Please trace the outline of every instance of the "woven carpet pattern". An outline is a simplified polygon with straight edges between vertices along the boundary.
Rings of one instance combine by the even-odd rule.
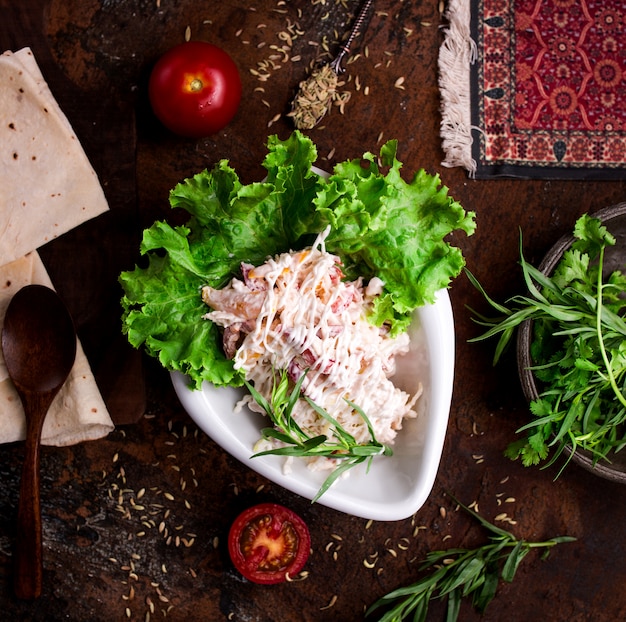
[[[473,25],[480,59],[476,64],[473,83],[474,123],[480,130],[474,143],[474,155],[481,169],[495,166],[494,173],[508,173],[522,176],[583,177],[588,176],[623,177],[626,172],[626,0],[478,0]]]

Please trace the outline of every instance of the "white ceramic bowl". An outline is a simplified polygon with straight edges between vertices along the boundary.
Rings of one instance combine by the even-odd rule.
[[[438,469],[447,427],[452,392],[455,348],[453,315],[447,289],[437,292],[435,303],[418,309],[410,329],[411,351],[397,360],[396,385],[413,393],[421,380],[424,390],[419,402],[419,418],[406,421],[393,446],[393,456],[376,456],[368,473],[364,463],[350,470],[348,477],[340,479],[318,499],[319,503],[343,512],[368,519],[387,521],[400,520],[411,516],[424,504],[432,489]],[[234,407],[244,394],[244,389],[221,388],[205,383],[200,390],[191,390],[186,376],[176,372],[171,374],[174,388],[184,408],[199,427],[224,449],[247,466],[287,489],[309,499],[314,497],[329,472],[315,472],[308,469],[302,459],[295,459],[289,474],[283,472],[285,457],[275,456],[252,457],[254,445],[260,437],[260,430],[268,425],[268,419],[245,408],[235,414]]]

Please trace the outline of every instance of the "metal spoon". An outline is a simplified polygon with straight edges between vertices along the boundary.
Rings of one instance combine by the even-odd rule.
[[[28,285],[17,292],[7,308],[2,335],[2,350],[8,373],[22,402],[26,418],[26,441],[19,500],[14,587],[18,598],[31,599],[41,595],[43,572],[42,536],[39,475],[41,433],[45,417],[54,398],[64,383],[74,363],[77,339],[72,319],[62,301],[52,289],[39,285]]]
[[[338,74],[344,73],[345,69],[341,64],[345,56],[349,55],[353,41],[361,32],[368,12],[374,0],[364,0],[364,1],[355,19],[347,40],[340,47],[340,51],[330,64],[330,67]]]
[[[373,0],[364,0],[354,21],[347,40],[341,45],[338,53],[331,62],[315,69],[308,78],[300,82],[297,93],[292,103],[292,109],[288,116],[293,118],[295,127],[301,130],[312,129],[319,123],[329,110],[333,101],[337,96],[338,76],[346,71],[342,64],[344,58],[350,53],[351,47],[356,37],[364,31],[364,25]]]

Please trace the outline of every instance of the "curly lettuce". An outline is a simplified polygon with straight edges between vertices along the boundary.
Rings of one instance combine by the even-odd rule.
[[[119,275],[123,291],[122,329],[131,344],[157,358],[166,369],[184,372],[198,389],[205,380],[217,385],[242,386],[244,378],[223,354],[218,327],[202,317],[208,311],[199,293],[203,286],[221,287],[238,274],[242,261],[257,265],[274,255],[310,245],[317,234],[330,225],[326,249],[340,256],[348,279],[380,277],[385,286],[369,320],[378,325],[388,324],[395,333],[406,329],[416,307],[433,302],[437,290],[447,287],[465,265],[461,251],[447,242],[444,237],[458,229],[471,236],[475,228],[474,214],[449,197],[447,188],[440,186],[440,178],[420,171],[407,183],[400,177],[401,164],[396,157],[397,141],[389,141],[382,147],[379,158],[368,152],[359,159],[338,164],[328,179],[312,169],[318,153],[311,140],[296,130],[286,141],[271,135],[263,165],[267,172],[265,181],[244,185],[226,160],[178,184],[169,194],[171,208],[182,208],[191,215],[186,225],[174,227],[160,220],[144,231],[140,252],[148,263]]]

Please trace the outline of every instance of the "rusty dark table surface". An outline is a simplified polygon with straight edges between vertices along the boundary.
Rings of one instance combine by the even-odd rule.
[[[296,88],[317,53],[311,42],[334,44],[349,23],[355,2],[344,5],[332,1],[194,2],[190,0],[62,0],[0,1],[0,48],[31,47],[100,176],[111,205],[111,214],[49,244],[41,251],[57,286],[71,302],[83,342],[119,427],[105,439],[67,448],[43,448],[44,592],[37,602],[20,602],[11,595],[11,561],[22,450],[21,443],[0,447],[0,607],[3,619],[60,621],[119,620],[358,621],[376,598],[415,579],[419,563],[430,550],[484,544],[486,535],[451,499],[448,492],[467,504],[476,501],[483,516],[532,541],[567,534],[578,540],[555,548],[546,561],[531,552],[512,584],[503,584],[482,617],[464,602],[460,620],[513,621],[535,620],[612,622],[626,618],[625,489],[571,465],[555,482],[557,468],[526,468],[503,457],[503,451],[527,416],[512,352],[495,368],[491,365],[493,344],[468,344],[477,331],[465,306],[482,306],[482,301],[464,276],[450,288],[457,334],[454,393],[447,436],[437,479],[428,501],[411,519],[372,523],[317,505],[284,490],[244,467],[199,431],[178,403],[167,374],[152,360],[139,359],[118,342],[119,320],[115,274],[137,261],[141,228],[160,218],[169,218],[168,191],[179,181],[227,157],[246,183],[260,179],[267,135],[287,137],[293,128],[285,115]],[[378,1],[367,31],[347,73],[352,96],[343,115],[335,111],[310,135],[317,145],[322,168],[379,148],[382,141],[396,137],[407,176],[421,168],[439,175],[453,197],[477,214],[477,234],[455,238],[472,270],[497,300],[519,292],[518,243],[521,226],[526,258],[536,265],[558,236],[570,231],[578,215],[625,200],[625,182],[469,180],[463,170],[442,168],[437,62],[443,21],[437,1]],[[240,67],[245,95],[235,121],[212,138],[196,141],[175,138],[155,124],[145,98],[146,77],[154,60],[171,45],[184,40],[186,30],[192,38],[209,40],[227,49]],[[228,527],[240,508],[270,498],[299,511],[311,527],[313,551],[305,580],[266,588],[243,581],[231,567],[225,548]],[[428,620],[444,620],[443,606],[434,603]],[[362,562],[379,553],[373,569]]]

